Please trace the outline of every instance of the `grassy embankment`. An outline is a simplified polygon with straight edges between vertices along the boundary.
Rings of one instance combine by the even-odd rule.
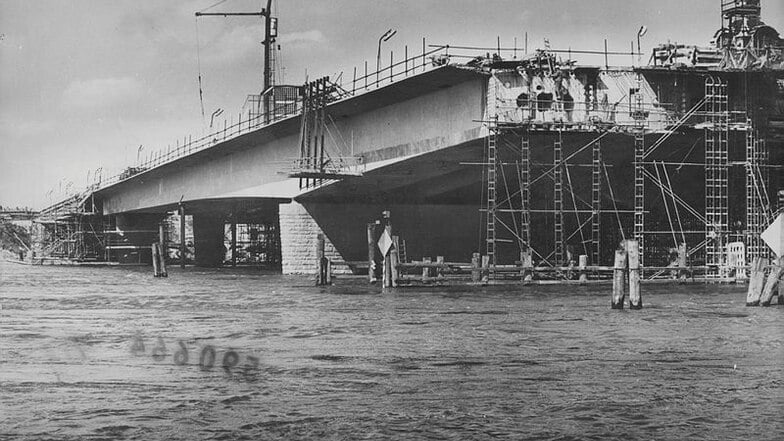
[[[20,239],[26,246],[30,247],[30,234],[25,228],[8,222],[0,222],[0,252],[2,258],[19,258],[19,250],[26,250],[20,243]]]

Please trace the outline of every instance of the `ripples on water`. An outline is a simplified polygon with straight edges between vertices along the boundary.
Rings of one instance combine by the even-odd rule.
[[[264,274],[254,270],[171,270],[169,279],[154,279],[148,269],[31,267],[1,263],[0,268],[0,439],[492,439],[780,439],[784,431],[782,373],[784,362],[784,307],[745,308],[745,286],[643,286],[643,311],[611,311],[609,287],[454,287],[408,288],[385,293],[358,280],[338,279],[336,287],[313,288],[309,278]],[[199,357],[208,344],[216,350],[214,368],[200,368]],[[188,363],[176,365],[173,356],[181,340],[188,352]],[[220,367],[227,351],[236,351],[237,365],[227,369]],[[167,349],[163,359],[151,357],[159,337]],[[130,353],[136,336],[141,338],[145,349]]]

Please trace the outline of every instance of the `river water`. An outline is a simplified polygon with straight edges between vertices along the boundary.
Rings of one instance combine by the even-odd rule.
[[[169,279],[155,279],[148,268],[30,267],[1,262],[0,271],[0,439],[137,439],[141,440],[196,439],[548,439],[705,439],[774,440],[784,433],[784,307],[745,308],[745,286],[643,286],[643,311],[611,311],[609,287],[442,287],[408,288],[385,292],[358,279],[338,279],[333,287],[316,288],[309,278],[284,276],[247,269],[204,270],[171,268]]]

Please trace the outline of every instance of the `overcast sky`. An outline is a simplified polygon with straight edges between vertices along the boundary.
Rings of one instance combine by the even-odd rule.
[[[196,20],[193,13],[215,4],[218,0],[166,1],[144,0],[1,0],[0,5],[0,205],[41,208],[62,197],[66,186],[84,188],[90,171],[103,166],[105,176],[135,162],[139,145],[144,145],[143,153],[162,148],[187,134],[200,134],[209,123],[209,113],[220,107],[237,118],[247,95],[261,89],[263,24],[258,17],[207,17]],[[434,44],[495,46],[498,35],[503,46],[522,45],[527,31],[530,48],[541,47],[545,37],[554,49],[602,49],[604,37],[609,40],[610,50],[627,51],[641,24],[650,28],[642,43],[645,53],[656,43],[670,41],[706,45],[720,24],[719,0],[343,0],[274,0],[273,12],[278,16],[283,80],[289,84],[303,84],[306,72],[311,78],[323,75],[351,77],[354,65],[362,71],[365,59],[374,67],[379,36],[391,27],[398,33],[384,45],[385,61],[392,49],[398,59],[408,44],[410,55],[421,47],[422,36]],[[784,32],[784,1],[763,0],[763,20]],[[228,0],[209,11],[258,12],[264,0]],[[199,63],[203,81],[203,97],[207,120],[202,119],[198,90]],[[614,64],[629,64],[632,60],[627,55]]]

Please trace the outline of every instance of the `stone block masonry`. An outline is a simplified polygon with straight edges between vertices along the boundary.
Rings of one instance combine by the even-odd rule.
[[[294,202],[286,204],[280,204],[279,215],[281,242],[282,274],[317,274],[317,255],[316,250],[318,234],[323,234],[322,230],[313,218],[301,204]],[[329,238],[325,234],[325,256],[331,260],[334,274],[348,274],[352,273],[343,256],[338,252]]]

